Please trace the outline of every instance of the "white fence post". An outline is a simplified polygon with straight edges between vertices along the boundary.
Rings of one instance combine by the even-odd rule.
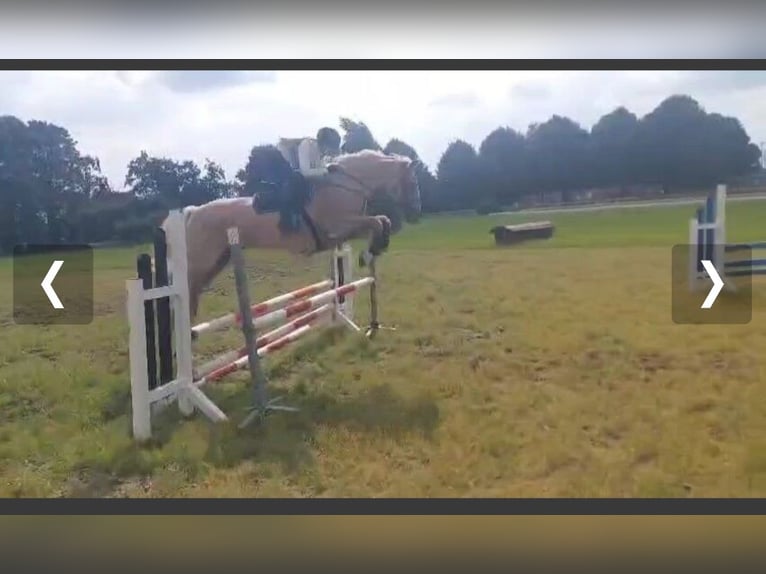
[[[172,308],[174,331],[173,342],[176,358],[176,378],[183,381],[193,382],[193,370],[192,337],[189,304],[188,269],[186,237],[184,216],[182,210],[174,210],[169,213],[166,225],[166,240],[168,245],[169,273],[176,295]],[[186,387],[182,386],[184,390],[178,393],[179,411],[187,417],[194,413],[194,404]]]
[[[130,369],[133,434],[136,441],[147,441],[151,436],[151,404],[147,371],[148,367],[147,350],[146,326],[143,295],[144,291],[143,282],[140,278],[127,281],[127,301],[126,308],[129,325],[129,361]]]

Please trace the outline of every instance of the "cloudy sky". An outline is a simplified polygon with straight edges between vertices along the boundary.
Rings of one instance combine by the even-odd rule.
[[[544,121],[554,114],[567,115],[588,129],[600,116],[622,105],[643,116],[669,95],[683,92],[697,99],[707,110],[737,117],[756,143],[766,142],[766,72],[726,71],[362,71],[353,71],[0,71],[0,113],[53,122],[67,128],[86,153],[98,156],[113,186],[122,189],[127,163],[140,152],[202,162],[206,157],[222,164],[230,178],[243,165],[252,145],[311,134],[324,125],[337,126],[339,115],[366,122],[382,145],[393,136],[411,143],[432,168],[451,139],[462,138],[477,146],[494,127],[505,125],[524,131],[530,123]],[[35,28],[46,41],[31,41],[21,20],[0,20],[0,48],[7,56],[58,57],[455,57],[701,57],[764,56],[766,45],[759,18],[673,20],[668,13],[662,19],[623,26],[603,21],[546,21],[546,26],[520,16],[504,21],[485,19],[467,39],[461,19],[446,17],[438,28],[416,29],[420,19],[404,20],[393,26],[390,14],[361,29],[317,14],[309,23],[286,22],[280,15],[267,18],[210,23],[203,32],[196,20],[176,25],[132,27],[84,26],[81,20],[64,26],[38,21]]]

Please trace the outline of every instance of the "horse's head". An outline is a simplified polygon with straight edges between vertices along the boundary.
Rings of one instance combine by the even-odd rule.
[[[352,189],[366,198],[366,214],[371,215],[387,215],[391,220],[394,233],[400,229],[402,218],[409,222],[416,222],[421,212],[421,204],[417,173],[419,163],[404,156],[369,150],[339,156],[328,168],[332,172],[340,173],[337,185],[346,189]]]
[[[420,160],[415,160],[402,156],[396,156],[402,160],[403,168],[403,173],[400,185],[399,196],[396,200],[404,214],[405,220],[409,223],[414,223],[419,220],[421,212],[421,201],[420,192],[417,175],[418,170],[421,164]]]

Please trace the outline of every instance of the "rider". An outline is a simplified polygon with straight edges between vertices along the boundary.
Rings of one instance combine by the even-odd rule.
[[[257,212],[280,211],[280,226],[286,231],[294,231],[300,228],[303,208],[310,198],[311,192],[310,179],[322,177],[328,173],[325,165],[340,153],[341,138],[337,131],[328,127],[323,127],[317,133],[316,139],[306,138],[297,142],[293,140],[282,140],[276,150],[272,145],[273,154],[264,148],[258,153],[261,158],[255,171],[255,191],[253,195],[253,207]]]
[[[316,139],[319,149],[320,157],[325,161],[337,157],[341,152],[341,138],[338,132],[332,128],[328,127],[324,127],[317,131]]]

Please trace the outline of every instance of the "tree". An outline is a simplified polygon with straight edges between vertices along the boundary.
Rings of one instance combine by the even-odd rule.
[[[638,176],[643,182],[668,186],[681,186],[691,178],[694,164],[696,164],[695,156],[699,156],[700,136],[700,127],[704,124],[705,112],[695,100],[687,96],[671,96],[662,102],[651,112],[642,118],[639,124],[637,135],[639,153],[638,160]]]
[[[757,144],[753,143],[741,124],[737,119],[716,114],[708,114],[705,123],[705,141],[708,153],[708,158],[705,164],[714,173],[708,174],[707,181],[713,179],[720,180],[735,176],[754,172],[760,169],[760,159],[761,153]]]
[[[66,129],[46,122],[31,120],[27,125],[32,138],[35,163],[34,177],[45,195],[43,202],[47,229],[48,241],[55,242],[73,240],[78,231],[71,225],[75,219],[77,210],[88,200],[95,191],[106,185],[106,180],[100,173],[100,165],[98,159],[87,155],[82,155],[77,148],[77,144]]]
[[[757,168],[757,149],[737,120],[716,114],[708,114],[697,101],[687,95],[675,95],[666,99],[640,121],[637,136],[640,153],[639,178],[645,182],[658,183],[671,188],[679,188],[714,184],[728,177],[745,174]]]
[[[425,164],[422,162],[418,168],[417,176],[421,199],[421,210],[425,213],[429,213],[439,211],[438,182],[436,178]]]
[[[16,242],[33,241],[44,238],[45,223],[42,217],[43,193],[35,183],[33,173],[34,156],[32,139],[26,124],[14,116],[1,116],[0,122],[0,248],[5,252],[10,251]]]
[[[584,188],[592,182],[592,169],[589,151],[589,133],[569,118],[555,115],[546,122],[530,126],[526,137],[530,160],[530,174],[537,191],[562,191],[565,197],[568,191]]]
[[[437,201],[443,209],[467,209],[479,207],[481,199],[479,184],[480,168],[477,155],[474,147],[462,140],[456,140],[451,142],[440,159],[437,167],[438,197]]]
[[[504,202],[512,202],[520,196],[528,178],[526,171],[526,143],[523,136],[509,127],[500,127],[491,132],[482,142],[479,148],[479,163],[482,173],[483,186],[485,194],[484,201],[487,207],[493,208]]]
[[[247,174],[246,169],[242,168],[237,171],[234,179],[231,184],[232,195],[236,197],[240,197],[248,195],[245,188],[247,181]]]
[[[607,186],[612,185],[624,185],[632,183],[636,177],[635,158],[638,154],[636,143],[636,136],[638,128],[638,118],[624,107],[619,107],[612,112],[602,117],[591,129],[591,145],[594,171],[594,183]]]
[[[408,157],[413,160],[418,160],[419,156],[413,147],[399,139],[393,137],[386,145],[383,149],[383,152],[387,154],[394,154]]]
[[[168,208],[176,208],[188,205],[199,205],[226,196],[230,194],[230,184],[226,181],[224,171],[219,164],[206,159],[204,176],[197,164],[190,160],[176,161],[168,158],[153,157],[142,151],[140,155],[129,162],[126,183],[138,198],[159,198]]]
[[[381,148],[371,133],[367,125],[362,122],[354,121],[347,118],[340,118],[340,123],[341,127],[344,132],[341,149],[343,153],[354,153],[365,149],[376,150],[381,150]]]
[[[194,182],[199,176],[199,169],[189,162],[184,165],[168,158],[150,157],[146,151],[141,151],[140,155],[129,162],[125,183],[138,198],[160,197],[170,205],[176,207],[182,206],[181,195],[184,186]]]
[[[194,183],[183,189],[182,194],[182,200],[184,205],[200,205],[221,198],[227,197],[231,195],[232,186],[226,179],[224,170],[220,165],[206,158],[204,168],[204,174],[200,177]]]
[[[80,232],[75,225],[77,211],[98,190],[108,186],[106,179],[100,172],[99,159],[79,153],[77,143],[66,129],[47,122],[32,120],[26,123],[12,116],[2,116],[0,120],[0,212],[2,216],[0,236],[0,249],[9,250],[14,243],[33,242],[60,242],[74,240]]]

